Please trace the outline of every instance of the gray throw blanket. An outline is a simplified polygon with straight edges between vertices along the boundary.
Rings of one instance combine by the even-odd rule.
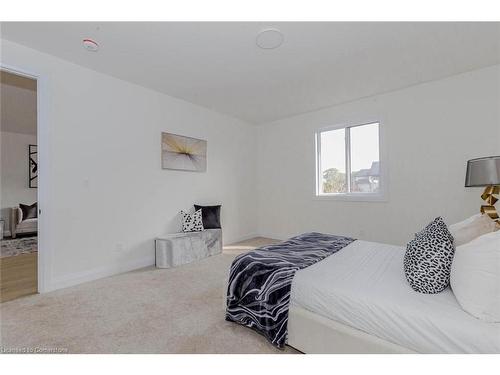
[[[337,252],[355,240],[348,237],[317,233],[305,233],[278,244],[263,247],[236,257],[231,266],[227,294],[227,301],[226,320],[235,322],[253,329],[262,334],[274,345],[281,349],[285,346],[287,338],[287,332],[288,312],[290,300],[291,284],[296,271],[316,263]]]

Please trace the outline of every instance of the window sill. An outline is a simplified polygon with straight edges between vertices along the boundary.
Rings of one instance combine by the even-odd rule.
[[[387,197],[383,194],[365,194],[359,193],[361,194],[325,194],[315,195],[312,200],[317,200],[322,201],[327,200],[338,201],[361,202],[388,202]]]

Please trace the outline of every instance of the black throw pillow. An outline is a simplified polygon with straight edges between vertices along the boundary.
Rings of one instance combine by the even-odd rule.
[[[406,278],[412,288],[419,293],[431,294],[442,292],[449,285],[451,268],[454,255],[454,251],[453,238],[442,218],[438,217],[428,225],[420,232],[415,234],[415,238],[408,243],[404,259],[404,270]]]
[[[37,218],[38,211],[37,206],[37,202],[35,202],[35,203],[31,205],[19,204],[19,206],[22,212],[22,221],[33,218]]]
[[[220,217],[220,213],[221,205],[211,206],[201,206],[194,204],[195,211],[202,210],[202,220],[204,229],[212,229],[221,228]]]

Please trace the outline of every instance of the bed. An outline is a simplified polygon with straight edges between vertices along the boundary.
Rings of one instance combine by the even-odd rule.
[[[406,281],[402,267],[404,248],[390,245],[356,240],[313,264],[296,271],[291,284],[288,313],[287,332],[287,344],[305,353],[500,353],[500,324],[481,321],[463,311],[449,288],[438,294],[421,294],[413,291]]]

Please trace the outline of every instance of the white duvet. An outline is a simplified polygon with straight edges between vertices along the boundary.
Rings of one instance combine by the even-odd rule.
[[[388,245],[358,240],[320,262],[297,272],[293,280],[291,304],[394,343],[421,353],[500,353],[500,323],[488,323],[477,319],[462,310],[450,288],[438,294],[427,295],[414,292],[406,281],[403,270],[404,248]]]

